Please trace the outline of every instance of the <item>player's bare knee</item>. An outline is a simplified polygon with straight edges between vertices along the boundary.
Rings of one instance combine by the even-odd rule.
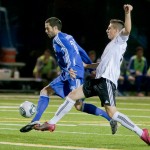
[[[116,111],[117,111],[115,106],[105,106],[106,111],[110,118],[111,117],[112,118]]]
[[[47,86],[43,88],[40,92],[41,95],[45,95],[49,96],[53,94],[53,89],[52,91],[51,87]]]
[[[84,104],[80,101],[76,101],[75,105],[74,105],[76,109],[76,110],[81,111],[82,109],[82,105]]]
[[[40,95],[47,95],[47,91],[45,87],[40,91]]]

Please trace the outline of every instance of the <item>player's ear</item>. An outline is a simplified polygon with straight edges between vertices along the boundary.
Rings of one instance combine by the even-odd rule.
[[[54,30],[58,30],[58,27],[56,26],[53,27]]]
[[[119,33],[121,31],[117,28],[115,28],[116,33]]]

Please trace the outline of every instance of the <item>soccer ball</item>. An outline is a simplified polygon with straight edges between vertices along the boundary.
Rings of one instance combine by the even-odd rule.
[[[26,118],[30,118],[31,117],[35,114],[36,110],[36,107],[32,102],[26,101],[22,103],[19,107],[19,111],[21,115],[22,116]]]

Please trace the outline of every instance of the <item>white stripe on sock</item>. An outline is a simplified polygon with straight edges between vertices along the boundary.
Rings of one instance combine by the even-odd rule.
[[[68,97],[66,97],[66,99],[63,104],[60,105],[54,116],[51,120],[48,121],[49,124],[55,124],[66,114],[71,110],[75,103],[76,102]]]
[[[133,131],[141,137],[143,130],[141,129],[136,125],[125,115],[119,112],[116,112],[113,116],[112,118],[123,125],[125,127],[128,129],[132,130]]]

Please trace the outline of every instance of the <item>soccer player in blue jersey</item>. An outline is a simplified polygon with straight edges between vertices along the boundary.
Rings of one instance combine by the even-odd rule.
[[[84,69],[83,62],[87,64],[91,64],[92,63],[86,52],[79,46],[72,36],[65,33],[61,32],[62,27],[62,23],[59,19],[55,17],[50,17],[52,18],[48,18],[45,22],[45,31],[49,38],[53,38],[53,46],[57,60],[59,66],[61,70],[61,74],[48,85],[41,90],[37,108],[37,112],[35,116],[31,122],[25,126],[20,129],[20,132],[28,132],[32,130],[34,125],[39,125],[40,123],[39,121],[43,113],[47,107],[49,103],[50,99],[50,95],[55,94],[62,98],[65,98],[69,93],[70,92],[78,87],[83,84],[84,80]],[[75,108],[80,111],[84,112],[98,116],[101,116],[105,118],[109,121],[111,126],[112,134],[116,134],[115,133],[117,129],[117,122],[113,120],[108,116],[106,112],[99,108],[91,104],[84,103],[83,100],[78,100],[75,104]]]

